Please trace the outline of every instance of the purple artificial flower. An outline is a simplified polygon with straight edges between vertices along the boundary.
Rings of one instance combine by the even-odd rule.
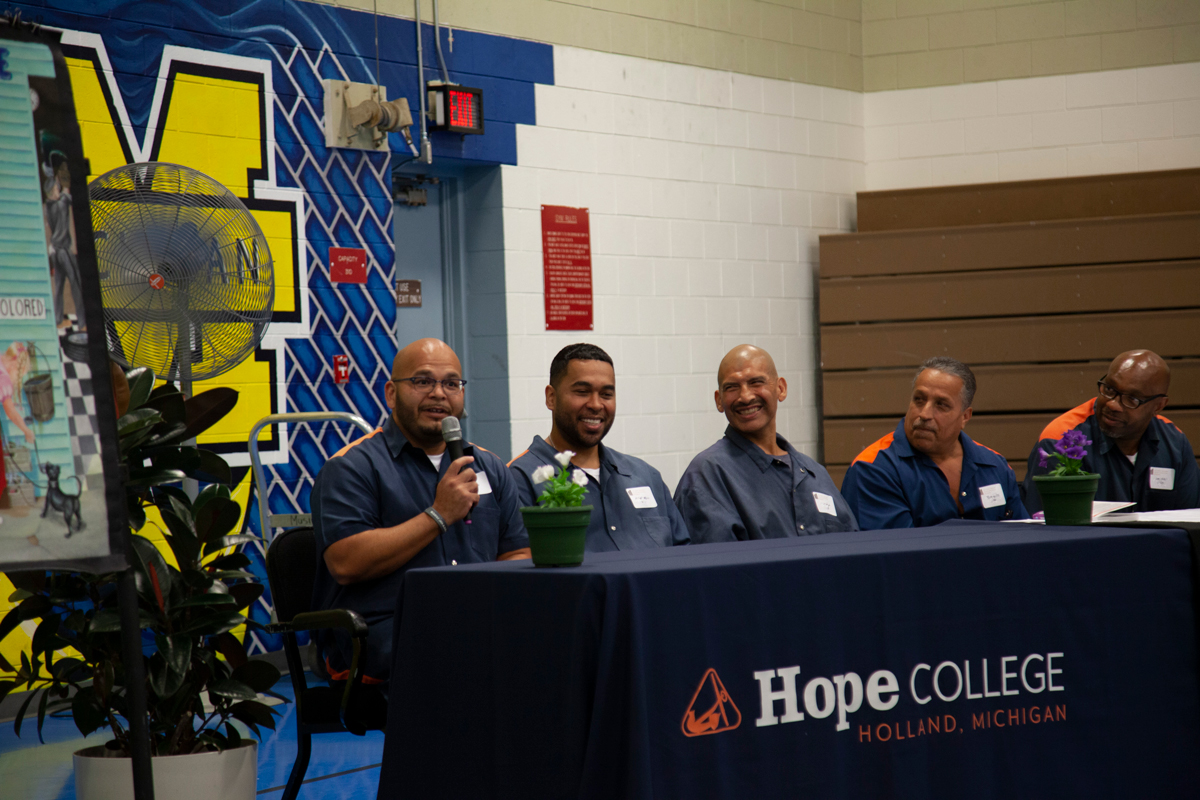
[[[1039,447],[1038,451],[1039,457],[1039,466],[1042,468],[1047,468],[1049,465],[1049,459],[1052,455]]]
[[[1085,449],[1081,446],[1074,446],[1066,448],[1064,454],[1067,458],[1074,459],[1082,459],[1087,453]]]
[[[1065,436],[1054,443],[1054,449],[1059,453],[1064,453],[1069,444],[1065,442]]]

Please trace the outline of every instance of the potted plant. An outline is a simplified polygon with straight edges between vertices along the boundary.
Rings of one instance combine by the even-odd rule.
[[[555,459],[559,465],[557,472],[552,465],[543,465],[534,471],[532,478],[534,485],[544,486],[535,506],[520,508],[529,535],[532,560],[536,566],[577,566],[583,562],[585,542],[592,506],[582,506],[588,476],[580,469],[570,469],[570,459],[576,454],[569,450],[556,454]]]
[[[238,720],[261,738],[260,727],[275,729],[274,710],[257,699],[260,693],[269,693],[281,674],[271,663],[250,660],[232,630],[240,626],[260,627],[240,613],[263,593],[244,554],[227,550],[256,537],[235,533],[241,511],[229,492],[230,469],[220,456],[185,442],[220,419],[236,404],[236,392],[220,388],[187,399],[170,383],[154,389],[155,375],[147,369],[128,372],[128,407],[117,423],[130,529],[139,531],[148,523],[160,529],[176,564],[171,566],[151,540],[131,532],[132,567],[136,584],[156,797],[255,797],[257,756],[255,740],[243,738],[231,721]],[[77,798],[132,797],[129,672],[123,665],[117,599],[118,573],[102,574],[28,572],[10,574],[19,602],[0,622],[0,641],[26,620],[38,620],[30,650],[16,666],[0,658],[0,699],[17,688],[29,691],[15,718],[14,729],[19,736],[26,717],[36,710],[39,739],[47,713],[68,709],[83,736],[106,727],[113,736],[106,744],[78,751],[75,758]],[[209,483],[193,498],[177,485],[184,477]]]
[[[1099,475],[1082,471],[1081,461],[1087,453],[1085,448],[1093,443],[1080,431],[1072,430],[1066,432],[1054,445],[1055,453],[1049,453],[1039,448],[1039,465],[1045,469],[1053,458],[1059,463],[1047,474],[1034,476],[1033,480],[1041,497],[1046,525],[1084,525],[1092,523],[1094,498],[1098,487]]]

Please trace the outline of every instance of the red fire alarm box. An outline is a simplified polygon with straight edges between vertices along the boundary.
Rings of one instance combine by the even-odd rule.
[[[334,355],[333,360],[334,376],[335,384],[346,384],[349,380],[350,365],[348,356],[344,355]]]
[[[333,283],[352,283],[363,284],[367,283],[366,250],[359,248],[352,248],[330,247],[328,251],[328,258],[330,278]]]

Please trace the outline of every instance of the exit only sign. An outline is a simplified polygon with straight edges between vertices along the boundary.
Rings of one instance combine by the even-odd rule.
[[[328,251],[328,259],[331,281],[335,283],[350,283],[363,284],[367,283],[366,250],[359,248],[330,247]]]

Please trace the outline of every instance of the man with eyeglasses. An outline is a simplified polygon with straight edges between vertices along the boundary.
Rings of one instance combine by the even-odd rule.
[[[1193,450],[1186,436],[1168,419],[1159,414],[1168,403],[1170,368],[1160,356],[1148,350],[1131,350],[1116,357],[1098,384],[1098,396],[1058,417],[1045,428],[1030,455],[1023,490],[1029,511],[1042,510],[1041,501],[1032,477],[1051,470],[1040,466],[1039,449],[1053,453],[1053,444],[1069,430],[1080,430],[1092,443],[1082,461],[1083,470],[1101,475],[1096,500],[1136,503],[1129,511],[1156,511],[1200,507],[1200,477]]]
[[[690,544],[689,532],[658,470],[641,459],[615,451],[601,443],[615,421],[616,405],[615,373],[611,357],[602,349],[586,342],[565,346],[552,360],[545,395],[546,407],[552,411],[552,428],[546,440],[536,435],[528,448],[509,463],[523,505],[534,506],[541,489],[537,476],[539,469],[558,471],[556,456],[567,451],[576,473],[586,476],[584,504],[593,506],[585,541],[585,552],[644,549]]]
[[[448,345],[436,339],[421,339],[404,348],[396,355],[384,395],[391,414],[382,427],[339,450],[322,468],[314,484],[311,501],[317,550],[317,572],[314,587],[314,608],[347,608],[362,614],[369,626],[364,674],[376,682],[385,682],[390,672],[393,616],[404,573],[411,568],[525,558],[529,555],[527,534],[520,515],[516,485],[500,458],[480,447],[466,445],[463,457],[449,462],[440,424],[445,417],[462,417],[465,386],[458,357]],[[337,681],[349,675],[351,644],[343,631],[323,632],[318,640],[331,676]]]

